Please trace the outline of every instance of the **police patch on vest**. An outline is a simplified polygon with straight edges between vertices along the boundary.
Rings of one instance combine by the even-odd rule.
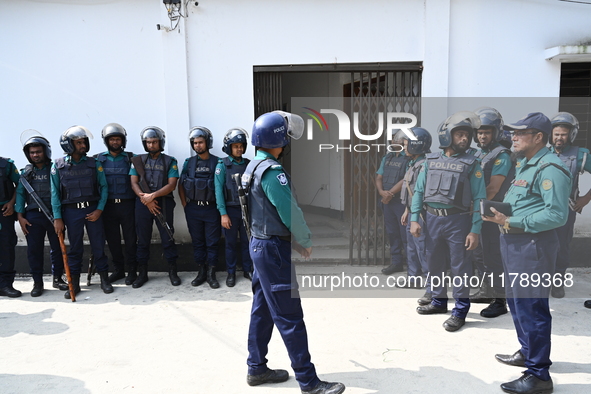
[[[282,173],[278,175],[277,176],[278,181],[279,179],[280,184],[285,186],[286,185],[288,184],[287,178],[285,174],[286,173]]]
[[[476,170],[475,175],[477,178],[481,178],[482,177],[482,173],[481,171],[477,171]]]
[[[553,185],[553,182],[551,180],[547,179],[545,179],[542,183],[542,188],[547,191],[551,189]]]
[[[497,159],[494,164],[496,166],[500,165],[501,163],[501,159]]]
[[[221,168],[216,168],[215,173],[217,175],[219,175],[221,172]]]

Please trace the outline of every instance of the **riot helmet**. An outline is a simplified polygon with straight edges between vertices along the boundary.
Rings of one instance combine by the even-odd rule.
[[[51,162],[51,146],[48,140],[39,132],[33,129],[29,129],[22,132],[20,138],[21,143],[23,147],[23,151],[29,163],[34,164],[30,157],[29,150],[29,146],[41,145],[43,148],[45,156],[47,162]]]
[[[503,146],[508,149],[511,149],[513,143],[512,140],[512,136],[510,131],[508,130],[503,130],[501,134],[501,138],[499,139],[499,143]]]
[[[232,144],[237,143],[242,143],[244,146],[244,151],[246,151],[248,138],[248,134],[244,129],[240,128],[233,128],[228,130],[223,138],[223,142],[222,151],[230,156],[232,153]]]
[[[453,141],[452,136],[452,132],[458,129],[468,130],[469,134],[469,142],[472,141],[474,135],[477,129],[480,128],[481,124],[479,116],[472,112],[468,111],[461,111],[455,113],[447,118],[447,119],[438,126],[438,135],[441,149],[451,147]]]
[[[481,123],[481,127],[485,127],[492,128],[493,132],[492,137],[492,141],[499,141],[502,137],[503,128],[504,124],[501,114],[495,109],[490,107],[480,107],[473,112],[479,117]],[[477,133],[474,133],[474,141],[479,144]]]
[[[75,147],[73,141],[80,139],[84,139],[87,148],[87,152],[90,151],[90,144],[89,139],[92,139],[93,137],[92,133],[85,127],[76,125],[69,128],[61,135],[60,140],[60,145],[64,152],[69,155],[73,154],[75,151]]]
[[[206,142],[206,146],[207,150],[212,149],[213,145],[213,136],[211,132],[207,127],[197,126],[190,129],[189,136],[191,147],[193,150],[193,142],[195,138],[204,138]]]
[[[269,149],[285,147],[290,142],[289,138],[299,139],[303,135],[304,125],[303,119],[297,115],[280,111],[273,111],[275,112],[266,113],[258,117],[253,125],[251,143],[256,147]]]
[[[566,112],[559,112],[550,120],[553,128],[557,126],[561,126],[565,127],[569,129],[569,139],[570,143],[573,143],[578,133],[579,129],[579,123],[576,117],[570,113]]]
[[[118,136],[122,138],[122,144],[121,148],[125,150],[126,144],[126,131],[120,124],[116,123],[108,123],[102,130],[101,135],[103,139],[105,146],[109,149],[108,139],[114,136]]]
[[[154,126],[149,126],[141,130],[140,135],[145,152],[149,152],[147,147],[146,140],[156,138],[154,139],[159,139],[160,143],[160,151],[164,151],[165,141],[165,132],[158,127]]]
[[[407,150],[409,154],[414,155],[420,155],[430,153],[430,149],[432,142],[432,138],[430,134],[426,129],[419,127],[412,127],[411,130],[414,134],[416,136],[416,140],[411,140],[410,138],[406,138],[407,142]]]

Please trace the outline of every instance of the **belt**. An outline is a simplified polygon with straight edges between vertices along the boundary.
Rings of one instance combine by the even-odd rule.
[[[290,241],[292,240],[291,236],[278,236],[278,238],[284,241],[292,242]]]
[[[107,202],[110,203],[117,204],[125,202],[134,201],[136,200],[134,199],[108,199]]]
[[[214,202],[206,201],[188,200],[189,203],[193,203],[199,206],[209,206],[210,204],[214,204],[212,203]]]
[[[425,205],[426,210],[430,213],[437,216],[442,216],[444,217],[456,214],[467,212],[467,210],[458,208],[456,207],[446,209],[434,208],[427,205]]]
[[[525,230],[521,228],[511,227],[508,230],[503,227],[504,226],[499,225],[499,229],[502,235],[503,234],[524,234],[525,232]]]
[[[61,205],[63,206],[61,207],[68,208],[83,209],[89,207],[93,202],[85,201],[83,202],[73,203]]]

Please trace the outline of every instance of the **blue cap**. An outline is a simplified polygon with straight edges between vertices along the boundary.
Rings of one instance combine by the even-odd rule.
[[[552,125],[548,117],[547,117],[542,113],[538,112],[534,112],[529,114],[525,117],[519,120],[513,124],[507,124],[503,126],[504,130],[516,130],[535,129],[548,135],[551,135],[552,131]]]

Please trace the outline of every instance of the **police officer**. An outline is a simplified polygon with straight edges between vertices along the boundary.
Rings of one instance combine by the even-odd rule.
[[[95,262],[101,281],[101,288],[105,294],[113,293],[113,288],[108,279],[108,259],[104,252],[105,239],[102,214],[107,200],[108,188],[102,166],[92,157],[87,156],[90,146],[89,138],[93,136],[84,126],[72,126],[63,133],[60,139],[60,145],[66,156],[56,159],[51,168],[51,202],[54,218],[54,227],[57,234],[62,233],[66,227],[70,246],[68,253],[68,262],[75,294],[80,293],[80,276],[82,265],[84,228],[86,228]],[[71,298],[69,289],[63,294],[67,299]]]
[[[126,130],[120,125],[116,123],[109,123],[102,129],[102,139],[108,150],[96,156],[103,168],[108,185],[108,199],[102,216],[104,225],[106,240],[110,250],[114,267],[113,273],[109,277],[110,284],[124,277],[126,285],[131,285],[137,277],[136,249],[137,239],[135,225],[135,203],[136,195],[132,189],[129,175],[133,153],[124,151],[126,144]],[[124,257],[121,242],[121,229],[125,243],[125,259]],[[125,278],[125,269],[126,267],[129,275]]]
[[[190,144],[196,155],[185,160],[181,174],[181,179],[179,187],[179,196],[184,207],[186,220],[192,241],[194,258],[198,271],[196,278],[191,282],[191,286],[199,286],[206,281],[212,289],[220,287],[215,275],[215,268],[218,261],[218,247],[221,234],[220,214],[216,207],[215,185],[214,176],[219,158],[209,152],[213,145],[213,136],[209,129],[199,126],[191,129],[189,133]]]
[[[411,234],[416,237],[420,236],[422,227],[419,221],[425,203],[426,217],[426,258],[432,281],[432,300],[430,304],[417,307],[418,314],[447,313],[447,302],[446,287],[443,280],[435,282],[434,277],[444,278],[446,269],[445,259],[440,256],[449,255],[451,278],[466,277],[472,273],[469,251],[477,247],[482,222],[478,211],[469,216],[471,205],[478,207],[481,199],[486,198],[483,175],[478,159],[465,153],[470,144],[474,133],[480,126],[479,117],[472,112],[462,111],[451,116],[439,126],[438,134],[442,152],[427,154],[425,163],[416,183],[411,209]],[[465,323],[465,319],[470,307],[468,283],[453,280],[453,293],[456,303],[451,316],[442,324],[446,331],[458,331]]]
[[[583,208],[591,201],[591,189],[584,196],[579,196],[579,176],[586,171],[591,173],[591,160],[588,149],[573,145],[579,129],[579,122],[572,114],[565,112],[560,112],[553,117],[551,121],[553,128],[550,142],[551,144],[550,150],[557,154],[571,173],[573,180],[572,188],[569,200],[569,213],[567,223],[563,226],[556,229],[560,244],[560,248],[557,259],[556,268],[556,273],[563,277],[569,265],[569,245],[573,237],[574,226],[576,218],[576,212],[581,213]],[[552,287],[551,295],[555,298],[563,298],[565,294],[563,285]]]
[[[17,242],[17,238],[14,226],[15,217],[14,212],[14,206],[16,198],[15,189],[15,185],[19,179],[19,173],[11,159],[0,157],[0,296],[6,296],[12,298],[20,297],[23,294],[18,290],[14,289],[13,284],[15,276],[15,247]]]
[[[410,130],[415,134],[416,140],[405,138],[403,142],[406,155],[408,159],[406,172],[403,181],[401,192],[401,200],[405,208],[404,214],[402,216],[401,223],[406,226],[407,249],[406,249],[408,272],[409,277],[419,277],[427,278],[428,272],[428,267],[425,258],[425,230],[421,232],[420,237],[414,237],[410,232],[410,222],[408,218],[414,193],[415,186],[419,173],[425,162],[427,153],[431,153],[430,149],[432,141],[432,137],[426,129],[418,127],[414,127]],[[428,300],[427,302],[419,301],[420,305],[425,305],[431,302],[431,293],[428,287],[425,294],[421,299]],[[420,226],[425,229],[424,220],[420,218]],[[423,283],[412,283],[410,287],[415,287]]]
[[[277,160],[289,142],[289,137],[300,138],[303,132],[303,119],[290,114],[275,112],[261,115],[253,126],[251,141],[257,151],[256,156],[249,164],[243,176],[243,184],[248,191],[248,201],[252,236],[250,244],[250,251],[255,269],[252,280],[253,300],[248,340],[249,355],[247,360],[248,368],[247,383],[251,386],[267,383],[278,383],[288,379],[288,371],[268,369],[266,356],[274,324],[283,339],[302,393],[326,394],[340,394],[346,389],[343,384],[320,381],[317,375],[308,350],[307,333],[303,318],[303,313],[295,279],[295,268],[291,262],[292,236],[302,257],[309,258],[312,249],[311,234],[291,189],[290,178]]]
[[[27,254],[30,270],[34,283],[30,296],[35,297],[42,295],[44,288],[43,280],[44,250],[44,242],[46,234],[50,244],[50,258],[53,277],[53,287],[63,291],[69,288],[62,278],[64,271],[63,259],[58,238],[52,222],[47,218],[42,209],[26,190],[24,186],[19,182],[16,191],[16,200],[15,209],[21,229],[27,240]],[[51,147],[49,142],[40,132],[33,130],[26,130],[21,135],[21,141],[23,145],[23,151],[29,163],[21,173],[22,177],[30,184],[44,204],[50,215],[52,214],[51,207],[51,195],[50,168],[52,164],[51,157]]]
[[[242,218],[237,186],[233,178],[233,174],[243,174],[250,160],[242,157],[247,147],[248,134],[241,127],[228,130],[224,137],[222,150],[229,155],[225,158],[219,160],[215,172],[215,187],[217,208],[221,216],[221,224],[225,239],[226,253],[226,264],[228,275],[226,281],[227,287],[234,287],[236,279],[235,273],[238,258],[237,247],[238,237],[240,237],[240,246],[244,277],[252,281],[252,262],[249,252],[249,243]]]
[[[393,137],[391,146],[394,151],[389,152],[384,156],[376,173],[375,184],[380,197],[379,205],[384,215],[384,222],[389,241],[391,260],[390,265],[382,269],[382,274],[389,275],[396,272],[403,271],[402,250],[406,248],[406,230],[401,221],[405,208],[400,199],[400,193],[402,186],[402,180],[406,171],[408,159],[402,148],[403,138],[404,132],[398,131]]]
[[[503,120],[501,115],[496,109],[488,107],[481,107],[474,112],[480,117],[481,125],[475,136],[475,140],[480,148],[476,156],[481,160],[486,188],[486,199],[494,201],[502,201],[514,177],[515,171],[510,154],[510,150],[500,144],[503,133]],[[499,230],[496,224],[489,222],[483,222],[481,231],[480,242],[482,249],[484,274],[485,279],[481,288],[477,293],[470,297],[471,301],[475,303],[491,303],[479,313],[482,317],[492,318],[507,313],[505,295],[499,279],[503,274],[503,268],[500,249]]]
[[[571,176],[561,160],[546,147],[552,131],[550,120],[543,113],[536,112],[530,114],[513,124],[505,125],[505,129],[513,130],[513,149],[523,157],[517,164],[515,180],[505,196],[504,202],[511,204],[512,212],[509,217],[493,209],[495,217],[484,217],[484,220],[498,224],[502,234],[500,238],[502,259],[504,267],[507,299],[521,348],[512,355],[495,355],[497,361],[510,365],[528,368],[520,378],[501,385],[502,390],[511,393],[552,393],[553,385],[549,372],[550,365],[551,317],[549,306],[549,297],[559,246],[559,242],[555,229],[565,224],[568,217],[568,200],[571,189]],[[510,282],[513,277],[519,277],[518,281]],[[536,284],[536,278],[542,280]]]
[[[176,158],[163,153],[165,145],[165,134],[163,130],[155,126],[149,126],[141,131],[140,135],[144,149],[148,153],[140,155],[136,160],[143,167],[139,169],[133,162],[130,171],[132,189],[138,197],[135,204],[136,233],[138,238],[137,249],[138,277],[132,284],[132,288],[141,288],[148,280],[148,265],[153,224],[156,216],[160,214],[172,233],[174,233],[174,212],[175,202],[173,196],[173,192],[177,185],[179,176]],[[169,267],[169,278],[173,287],[181,284],[177,269],[178,252],[174,240],[160,221],[156,219],[156,224],[159,231],[163,253]],[[144,190],[140,185],[140,181],[148,190]],[[138,171],[145,173],[140,177]]]

